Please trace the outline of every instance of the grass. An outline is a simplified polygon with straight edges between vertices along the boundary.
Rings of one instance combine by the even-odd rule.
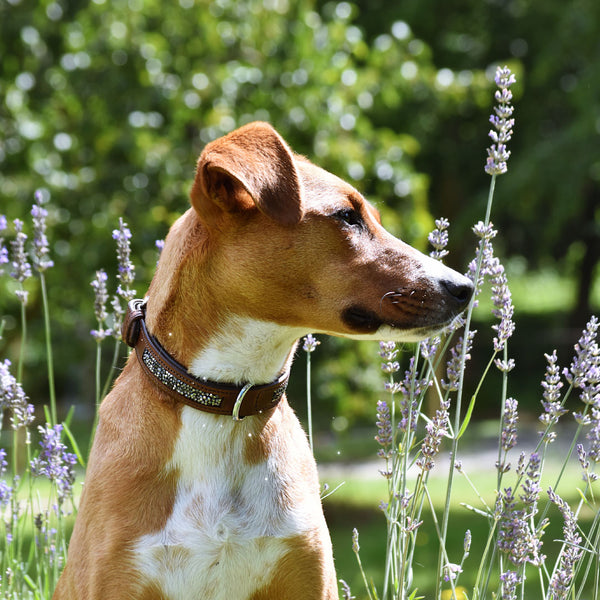
[[[325,514],[330,528],[338,577],[350,584],[354,596],[359,600],[368,599],[352,548],[351,532],[354,527],[358,528],[361,559],[367,574],[380,590],[384,575],[386,524],[383,513],[377,508],[380,502],[386,499],[387,487],[385,480],[377,474],[378,462],[368,462],[373,467],[371,476],[360,462],[360,475],[356,476],[357,469],[346,463],[338,476],[334,473],[342,468],[324,464],[322,480],[332,490],[340,486],[334,493],[324,499]],[[488,535],[488,521],[463,505],[481,506],[480,501],[465,477],[459,475],[454,480],[447,547],[450,557],[459,562],[462,556],[464,536],[467,529],[471,530],[473,539],[470,555],[465,562],[461,582],[469,589],[473,586],[477,569]],[[413,566],[414,585],[425,598],[433,597],[435,589],[435,576],[439,543],[428,510],[423,514],[424,522],[419,531],[417,552]],[[493,503],[497,475],[493,464],[482,464],[468,475],[488,503]],[[446,459],[441,457],[430,479],[429,488],[439,518],[444,505],[446,478]],[[552,508],[550,524],[544,536],[544,552],[553,562],[560,548],[558,541],[562,538],[562,519],[556,510]],[[580,498],[576,489],[582,485],[578,469],[573,469],[567,473],[560,486],[567,500],[575,503]],[[560,465],[558,461],[561,451],[555,451],[556,457],[548,460],[542,479],[542,490],[554,484]],[[528,572],[528,583],[526,589],[532,598],[539,596],[536,569],[530,568]],[[588,527],[593,515],[584,511],[579,520],[584,529]],[[478,440],[471,439],[472,450],[466,453],[472,457],[477,451]],[[512,477],[507,477],[504,486],[510,485]]]

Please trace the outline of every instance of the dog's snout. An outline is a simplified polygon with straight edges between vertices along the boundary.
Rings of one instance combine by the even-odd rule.
[[[474,285],[467,277],[457,275],[457,277],[442,280],[442,285],[456,303],[462,309],[466,307],[470,300],[474,291]]]

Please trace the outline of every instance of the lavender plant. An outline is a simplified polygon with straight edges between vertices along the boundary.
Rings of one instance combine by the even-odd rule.
[[[311,356],[312,354],[320,343],[312,334],[308,334],[303,341],[303,349],[306,353],[307,358],[306,367],[307,393],[307,409],[308,431],[309,443],[312,452],[314,447],[313,442],[312,417],[311,377]]]
[[[17,219],[13,222],[14,232],[8,246],[0,239],[0,276],[4,265],[10,264],[10,275],[17,283],[16,296],[21,308],[21,341],[16,369],[7,358],[0,362],[0,426],[5,420],[9,427],[0,434],[0,475],[0,595],[4,598],[50,598],[65,560],[67,534],[65,519],[73,510],[72,488],[75,477],[74,465],[79,457],[67,451],[63,438],[71,436],[66,426],[57,424],[50,327],[50,318],[45,273],[52,265],[47,234],[47,192],[37,191],[31,211],[31,234],[26,233],[28,224]],[[50,406],[44,409],[46,422],[37,433],[32,428],[36,420],[35,410],[21,383],[26,364],[24,360],[27,343],[25,309],[31,293],[40,295],[44,319]],[[9,235],[6,216],[0,218],[0,230]],[[38,286],[31,279],[35,270]],[[38,450],[34,442],[36,436],[40,439]],[[0,341],[3,332],[0,326]]]
[[[381,505],[387,524],[386,565],[381,596],[372,585],[366,585],[369,598],[401,600],[418,597],[412,578],[418,563],[418,536],[428,508],[439,545],[435,599],[474,600],[492,597],[506,600],[526,597],[526,581],[535,579],[536,598],[584,598],[584,588],[592,580],[593,599],[600,597],[600,506],[593,486],[599,477],[595,471],[600,460],[600,350],[597,340],[599,321],[593,316],[575,347],[575,355],[570,367],[561,371],[556,351],[546,355],[547,367],[542,386],[541,432],[533,453],[520,452],[515,468],[513,455],[518,449],[518,401],[508,396],[508,377],[516,362],[508,355],[508,343],[515,329],[513,304],[505,268],[494,254],[493,241],[497,233],[492,224],[491,213],[497,176],[506,173],[510,152],[507,148],[514,125],[511,87],[515,82],[515,77],[506,66],[496,70],[495,104],[489,135],[493,143],[488,149],[485,170],[491,177],[485,216],[473,229],[478,240],[474,258],[466,272],[475,284],[475,293],[464,317],[458,319],[444,336],[418,344],[402,380],[394,379],[400,368],[394,343],[381,343],[380,350],[389,398],[377,402],[377,444],[385,466],[380,471],[387,483],[387,498]],[[492,366],[499,370],[501,375],[495,502],[490,506],[468,476],[459,458],[460,441],[468,427],[481,388]],[[463,557],[450,557],[447,546],[454,477],[465,477],[480,499],[479,507],[464,507],[487,525],[487,538],[482,541],[484,550],[476,567],[471,590],[459,585],[474,534],[466,532]],[[466,392],[465,371],[477,332],[472,329],[473,312],[486,282],[491,290],[494,318],[491,354],[465,412],[461,409]],[[553,486],[544,495],[540,483],[549,444],[555,442],[557,424],[568,412],[566,401],[577,392],[584,408],[572,413],[577,425],[571,446]],[[440,515],[429,491],[429,479],[444,440],[450,444],[450,458],[443,509]],[[572,490],[564,490],[562,498],[557,491],[575,448],[584,484],[578,504],[573,510],[565,499]],[[564,519],[562,546],[554,565],[548,564],[543,539],[554,505]],[[446,255],[449,221],[439,218],[429,240],[433,247],[432,256],[440,260]],[[428,390],[440,403],[432,418],[426,415],[422,402]],[[578,518],[584,508],[594,515],[585,533]],[[408,471],[415,466],[417,479],[409,480]],[[438,377],[443,360],[447,360],[445,375]],[[346,598],[352,593],[345,583]],[[358,556],[357,543],[352,544]]]
[[[5,238],[10,236],[6,216],[0,216],[0,276],[4,273],[4,265],[10,265],[10,276],[18,283],[15,293],[21,308],[21,344],[15,376],[10,360],[0,361],[0,429],[6,410],[12,436],[7,449],[0,448],[0,597],[50,599],[66,559],[69,519],[75,508],[73,493],[77,462],[84,467],[84,461],[66,422],[58,423],[55,398],[49,309],[45,273],[53,266],[47,234],[48,210],[46,206],[49,196],[46,191],[37,191],[31,211],[31,235],[26,234],[26,222],[16,219],[13,223],[12,239],[5,245]],[[101,344],[107,338],[114,338],[113,367],[118,357],[121,324],[125,309],[123,303],[136,296],[132,286],[135,276],[135,269],[130,257],[131,232],[122,218],[112,235],[116,243],[118,266],[118,286],[111,302],[112,311],[109,315],[107,286],[108,276],[104,270],[98,270],[92,284],[95,300],[93,305],[98,327],[91,332],[97,343],[96,399],[98,403],[105,394],[114,372],[112,366],[103,387],[101,383]],[[41,295],[44,316],[50,405],[45,411],[46,422],[34,429],[35,411],[21,384],[25,363],[24,359],[27,345],[26,326],[26,308],[30,293]],[[38,277],[39,287],[29,281],[35,271]],[[73,447],[74,452],[68,451],[67,442]]]

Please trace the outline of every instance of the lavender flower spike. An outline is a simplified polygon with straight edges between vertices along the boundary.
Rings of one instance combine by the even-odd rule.
[[[12,263],[13,271],[10,276],[22,283],[32,275],[31,266],[28,260],[25,245],[27,240],[27,236],[23,231],[23,222],[18,219],[14,219],[14,226],[16,234],[15,239],[11,242],[12,252]],[[25,290],[21,289],[15,293],[23,305],[27,305],[28,294]]]
[[[561,405],[561,389],[563,385],[560,374],[560,369],[557,364],[557,354],[555,349],[551,355],[545,354],[547,363],[545,379],[541,384],[544,390],[542,404],[544,412],[539,418],[540,422],[545,426],[547,431],[552,426],[557,423],[561,416],[568,411]],[[547,432],[543,440],[546,444],[555,440],[551,432]]]
[[[516,600],[517,596],[516,591],[517,586],[521,583],[521,578],[515,571],[508,570],[500,575],[501,585],[501,589],[502,589],[500,597],[504,600]]]
[[[100,342],[111,334],[113,330],[107,329],[103,329],[102,327],[108,317],[108,314],[106,310],[106,303],[108,300],[108,295],[106,286],[107,276],[104,270],[102,269],[96,272],[96,278],[89,284],[93,287],[95,296],[94,307],[95,316],[98,322],[99,330],[91,330],[91,335],[99,342]]]
[[[558,564],[550,580],[548,594],[549,600],[558,600],[568,597],[575,571],[576,563],[581,559],[583,552],[580,546],[582,539],[577,530],[577,518],[570,508],[568,504],[561,498],[550,488],[547,493],[550,499],[558,508],[563,516],[564,522],[563,530],[564,542],[563,548],[561,552]]]
[[[565,369],[563,373],[568,382],[574,386],[581,389],[585,389],[588,378],[588,373],[596,368],[598,365],[600,354],[600,349],[597,342],[598,331],[600,326],[600,322],[596,316],[592,316],[586,326],[575,347],[575,355],[569,369]]]
[[[112,237],[117,243],[118,270],[119,270],[118,278],[120,283],[117,289],[118,295],[127,302],[131,301],[135,296],[135,291],[130,288],[134,281],[135,277],[135,268],[130,259],[130,242],[132,235],[130,230],[121,217],[119,220],[119,229],[113,230]]]
[[[428,240],[434,249],[430,254],[431,257],[435,259],[440,260],[448,254],[448,251],[445,249],[448,243],[448,232],[449,222],[446,218],[435,219],[436,230],[435,228],[428,236]]]
[[[2,275],[3,271],[2,265],[7,264],[9,261],[8,254],[8,250],[4,244],[4,238],[0,237],[0,275]],[[5,216],[0,214],[0,231],[4,231],[7,227],[7,220]]]
[[[501,439],[502,448],[506,451],[508,451],[516,445],[517,441],[518,404],[517,400],[510,398],[506,398]]]
[[[315,351],[317,347],[321,342],[316,339],[312,334],[308,334],[304,339],[303,344],[303,350],[308,353],[311,353]]]
[[[421,447],[422,456],[418,458],[416,462],[417,466],[424,471],[431,471],[435,465],[434,458],[440,451],[440,447],[443,437],[447,434],[448,426],[448,412],[450,405],[449,399],[440,401],[440,408],[436,411],[435,415],[426,426],[426,435]]]
[[[392,455],[390,447],[393,442],[393,434],[391,422],[390,411],[388,404],[384,401],[377,401],[377,419],[376,423],[377,429],[377,434],[374,439],[383,447],[378,451],[378,455],[382,458],[389,459]]]
[[[38,457],[31,461],[31,469],[33,474],[37,476],[44,476],[57,484],[59,505],[63,503],[66,498],[70,495],[75,478],[74,465],[77,461],[77,456],[66,451],[66,446],[61,442],[62,425],[58,424],[52,427],[46,423],[45,427],[39,426],[41,437],[40,445],[42,449]]]
[[[498,89],[494,95],[498,105],[494,107],[494,114],[489,118],[495,130],[490,130],[489,136],[494,143],[487,149],[488,155],[485,170],[489,175],[498,175],[507,172],[507,161],[510,155],[505,144],[512,138],[514,120],[511,116],[514,109],[511,104],[512,94],[509,88],[517,80],[506,65],[504,68],[497,67],[495,78]]]
[[[31,211],[34,227],[34,260],[35,266],[38,272],[42,272],[54,266],[54,262],[49,258],[49,249],[48,240],[46,234],[46,219],[49,212],[42,206],[45,202],[42,192],[38,190],[35,194],[35,203],[32,207]]]
[[[28,399],[21,385],[10,372],[11,362],[6,358],[0,365],[0,425],[1,423],[1,414],[8,408],[12,410],[11,423],[12,430],[17,430],[23,427],[27,427],[34,419],[33,413],[34,409],[33,405],[29,404]]]

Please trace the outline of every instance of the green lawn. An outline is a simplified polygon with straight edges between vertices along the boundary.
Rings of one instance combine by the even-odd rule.
[[[350,471],[344,473],[344,479],[329,477],[323,480],[333,489],[342,483],[340,488],[323,501],[334,547],[338,577],[350,583],[353,595],[360,599],[367,598],[351,545],[352,528],[356,527],[359,531],[360,555],[368,577],[373,579],[380,591],[383,578],[385,558],[386,528],[384,515],[378,508],[379,503],[387,497],[387,485],[384,479],[376,475],[376,464],[374,464],[374,477],[367,477],[361,468],[360,477],[353,477]],[[447,548],[450,560],[459,563],[462,557],[465,530],[470,529],[473,537],[471,552],[465,563],[460,582],[469,592],[473,585],[488,535],[488,524],[485,518],[476,514],[461,504],[465,503],[477,507],[482,505],[464,476],[456,474],[453,486],[452,506]],[[417,537],[418,545],[414,565],[414,584],[425,598],[433,598],[438,551],[438,541],[429,510],[423,514],[424,522]],[[558,544],[554,541],[562,538],[562,517],[553,506],[549,513],[551,521],[544,536],[544,554],[548,555],[548,565],[554,565]],[[489,469],[480,469],[469,475],[488,504],[493,504],[496,485],[496,473],[492,463]],[[429,483],[429,490],[435,504],[436,512],[440,519],[446,493],[446,475],[440,466],[441,475],[434,474]],[[577,488],[582,486],[578,468],[573,468],[566,472],[559,490],[574,505],[579,499]],[[550,460],[542,477],[541,509],[545,505],[546,489],[555,483],[559,468],[557,460]],[[530,568],[527,573],[529,598],[541,598],[537,570]],[[583,510],[580,521],[586,529],[593,515],[591,510]],[[502,487],[511,486],[513,479],[508,473]],[[493,583],[487,597],[491,599],[491,591],[496,591]]]

